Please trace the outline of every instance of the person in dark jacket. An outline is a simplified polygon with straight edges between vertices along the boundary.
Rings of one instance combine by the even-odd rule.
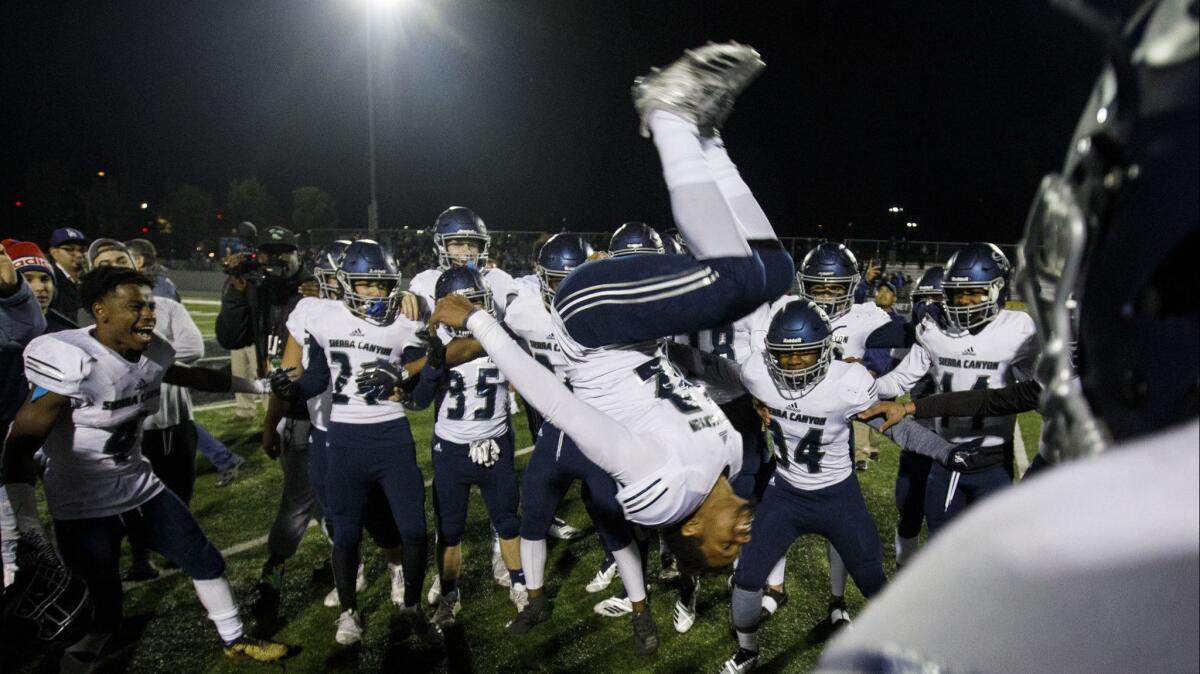
[[[51,307],[74,322],[80,308],[80,303],[77,285],[80,278],[87,270],[86,254],[91,240],[80,231],[73,228],[60,228],[53,231],[49,244],[49,251],[54,264],[53,270],[56,292]]]

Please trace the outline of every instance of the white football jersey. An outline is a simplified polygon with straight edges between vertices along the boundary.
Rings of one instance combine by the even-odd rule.
[[[355,379],[364,366],[380,359],[400,364],[402,351],[409,346],[424,347],[424,343],[415,335],[424,325],[398,315],[392,324],[384,326],[374,325],[353,315],[341,301],[324,300],[330,307],[326,310],[323,304],[319,316],[314,316],[307,323],[307,331],[324,350],[329,367],[332,387],[330,421],[342,423],[365,424],[392,420],[406,415],[402,403],[378,398],[378,391],[358,389]]]
[[[175,353],[171,345],[156,334],[138,361],[132,363],[91,336],[89,327],[43,335],[32,340],[24,351],[25,371],[30,384],[72,399],[70,414],[58,417],[42,449],[48,463],[43,480],[51,516],[63,520],[106,517],[139,507],[160,493],[164,488],[140,450],[143,420],[158,409],[163,374],[174,363]]]
[[[302,349],[301,364],[306,371],[309,365],[309,346],[312,341],[308,326],[310,322],[322,320],[323,316],[328,317],[335,311],[337,306],[343,306],[340,301],[313,297],[304,297],[295,306],[287,318],[286,325],[289,335],[299,343]],[[330,382],[322,394],[310,398],[307,403],[310,422],[319,430],[326,431],[332,405],[332,376]]]
[[[728,359],[740,367],[747,363],[751,355],[751,334],[753,325],[758,313],[754,312],[728,325],[717,328],[674,337],[676,343],[686,344],[702,352],[716,355]],[[724,385],[718,383],[698,380],[694,383],[703,386],[713,400],[721,405],[731,402],[745,394],[744,387]]]
[[[927,372],[932,375],[939,392],[962,391],[986,388],[997,389],[1031,377],[1038,352],[1035,324],[1029,315],[1019,311],[1003,310],[976,335],[966,331],[949,331],[942,328],[932,317],[926,317],[916,329],[916,342],[906,357],[889,373],[878,379],[879,396],[883,398],[893,398],[912,388]],[[942,428],[945,436],[953,442],[962,442],[983,436],[983,446],[997,446],[1011,441],[1014,425],[1013,416],[981,418],[950,418],[943,421]]]
[[[872,302],[853,304],[847,313],[835,320],[830,321],[835,346],[841,350],[841,358],[862,358],[865,353],[867,339],[876,329],[891,322],[889,315]]]
[[[824,378],[802,397],[794,400],[782,396],[770,374],[760,351],[759,357],[752,358],[743,369],[743,382],[752,395],[768,407],[772,419],[769,431],[776,458],[775,475],[800,490],[818,490],[838,483],[849,477],[853,471],[850,418],[877,402],[875,380],[861,364],[832,361]]]
[[[528,347],[535,360],[564,380],[566,379],[567,360],[560,347],[554,334],[551,316],[542,299],[540,284],[536,276],[530,275],[515,280],[514,285],[518,292],[516,296],[506,309],[503,321]]]
[[[681,415],[703,415],[714,411],[724,419],[724,414],[702,388],[687,381],[666,356],[659,340],[637,344],[594,348],[584,347],[568,335],[556,309],[552,314],[553,333],[567,361],[567,377],[576,396],[635,432],[652,432],[662,427],[664,420]]]
[[[490,358],[484,356],[452,368],[446,374],[446,387],[440,401],[435,422],[435,432],[439,437],[454,443],[465,444],[478,440],[501,437],[508,432],[511,401],[508,388],[508,380]]]
[[[486,284],[493,294],[493,301],[497,309],[502,315],[506,308],[509,294],[517,292],[513,286],[514,278],[506,272],[498,268],[485,268],[479,270]],[[438,269],[429,269],[418,273],[410,281],[408,290],[424,299],[431,311],[435,305],[435,296],[436,284],[444,270]]]

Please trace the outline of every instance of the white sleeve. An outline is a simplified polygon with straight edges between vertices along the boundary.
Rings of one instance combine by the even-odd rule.
[[[851,419],[857,414],[865,410],[878,401],[878,381],[874,379],[864,366],[855,363],[850,371],[839,381],[839,393],[846,406],[846,418]]]
[[[304,345],[307,332],[307,318],[311,305],[308,298],[303,298],[296,305],[289,314],[285,322],[286,329],[291,337],[299,344]]]
[[[630,484],[660,468],[666,461],[666,453],[642,446],[640,440],[625,427],[579,399],[550,371],[539,364],[510,337],[500,322],[482,310],[470,315],[466,326],[524,399],[575,442],[585,456],[622,484]]]
[[[902,361],[891,371],[876,380],[878,398],[883,399],[893,399],[910,390],[927,372],[931,365],[931,361],[928,351],[919,343],[915,343]]]
[[[81,387],[90,372],[93,359],[81,349],[56,338],[51,334],[35,338],[26,348],[23,354],[26,378],[33,385],[67,397],[83,398]]]
[[[165,313],[169,318],[168,333],[160,334],[174,347],[176,361],[185,364],[191,364],[204,356],[204,341],[201,333],[183,305],[168,298],[157,297],[155,301],[165,307]]]

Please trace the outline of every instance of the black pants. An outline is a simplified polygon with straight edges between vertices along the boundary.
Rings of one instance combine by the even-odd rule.
[[[142,454],[150,460],[154,472],[184,503],[189,505],[194,491],[195,473],[195,460],[197,452],[197,433],[193,421],[186,420],[178,424],[163,430],[144,430],[142,441]]]

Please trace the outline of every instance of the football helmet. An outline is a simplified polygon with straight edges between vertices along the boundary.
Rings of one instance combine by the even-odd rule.
[[[491,237],[483,220],[470,208],[459,206],[452,206],[441,213],[436,219],[432,229],[432,236],[438,260],[439,269],[445,270],[453,266],[456,261],[463,265],[471,265],[482,268],[486,264]],[[451,241],[465,241],[477,242],[481,251],[476,255],[450,255],[447,246]]]
[[[1120,34],[1079,2],[1059,5],[1093,36],[1107,59],[1070,142],[1061,174],[1046,175],[1032,204],[1018,255],[1018,284],[1044,343],[1036,377],[1042,385],[1043,447],[1052,461],[1095,454],[1112,442],[1133,438],[1197,418],[1199,407],[1200,356],[1194,346],[1200,339],[1200,325],[1195,294],[1177,279],[1191,278],[1199,225],[1200,92],[1200,23],[1195,0],[1165,0],[1144,5]],[[1078,371],[1073,367],[1071,345],[1078,335]]]
[[[832,242],[824,242],[812,249],[805,257],[797,274],[799,296],[815,303],[822,309],[830,320],[835,320],[849,312],[854,303],[854,295],[860,279],[857,260],[854,255],[845,245]],[[823,294],[818,296],[811,291],[811,287],[823,284],[834,284],[843,286],[842,292],[831,296]]]
[[[1008,295],[1008,280],[1011,266],[1006,256],[996,245],[988,243],[971,243],[961,248],[950,257],[945,266],[942,282],[942,288],[944,297],[943,310],[949,324],[961,330],[967,330],[982,327],[995,318],[1003,307]],[[954,297],[957,292],[986,290],[985,298],[980,302],[962,306],[957,305]]]
[[[832,331],[827,316],[818,304],[806,299],[790,301],[772,317],[766,336],[766,348],[763,355],[770,375],[781,395],[786,398],[794,400],[802,397],[824,378],[832,359]],[[815,363],[806,367],[786,367],[780,359],[787,354],[813,351],[819,350]]]
[[[401,276],[391,257],[377,241],[361,239],[350,244],[346,249],[338,266],[336,274],[343,302],[354,315],[374,325],[388,325],[394,322],[399,309],[401,292],[400,284]],[[357,293],[354,286],[355,281],[380,281],[387,286],[387,293],[380,297]]]
[[[495,317],[496,313],[492,293],[486,284],[481,273],[476,268],[464,266],[451,268],[444,271],[438,279],[435,286],[435,301],[439,301],[450,294],[461,294],[474,304],[481,306],[486,312]],[[469,331],[446,327],[454,337],[468,335]]]
[[[912,314],[914,322],[919,324],[927,313],[934,309],[941,316],[940,304],[944,298],[942,287],[943,267],[939,266],[934,266],[926,269],[922,276],[915,285],[911,293],[912,307]]]
[[[0,622],[3,626],[2,638],[17,648],[62,646],[74,643],[84,636],[91,620],[93,607],[87,583],[65,567],[48,541],[36,531],[21,532],[17,547],[18,569],[14,583],[5,589],[0,600]]]
[[[535,273],[538,277],[543,301],[548,310],[551,306],[558,284],[573,270],[586,262],[593,252],[591,245],[579,235],[564,232],[556,234],[546,241],[539,251],[535,267]]]
[[[338,288],[336,276],[340,261],[352,241],[346,240],[336,240],[323,247],[318,254],[314,266],[314,275],[318,283],[321,297],[327,299],[336,299],[335,292]]]
[[[666,254],[679,254],[686,255],[690,254],[685,242],[681,234],[675,227],[664,231],[662,237],[664,248]]]
[[[642,222],[626,222],[615,231],[610,240],[609,252],[612,257],[619,257],[634,254],[649,253],[664,254],[663,242],[660,236],[653,228]]]

